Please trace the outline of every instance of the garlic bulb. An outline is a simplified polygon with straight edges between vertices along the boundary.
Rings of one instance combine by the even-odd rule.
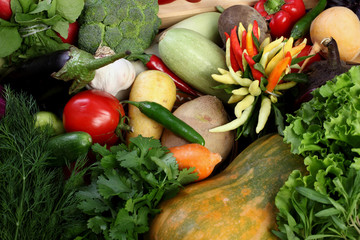
[[[128,98],[131,86],[135,79],[136,75],[136,71],[134,67],[131,62],[123,58],[116,61],[110,64],[96,70],[94,79],[89,83],[87,87],[91,89],[97,89],[105,91],[111,94],[121,101]]]

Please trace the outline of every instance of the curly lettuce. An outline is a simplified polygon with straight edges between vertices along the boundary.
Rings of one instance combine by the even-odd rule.
[[[304,163],[307,168],[308,172],[305,176],[298,171],[292,172],[287,181],[277,194],[275,204],[279,211],[277,215],[278,230],[273,232],[281,239],[359,239],[360,233],[360,215],[359,211],[360,197],[360,84],[360,66],[354,66],[347,72],[334,78],[321,87],[313,91],[313,99],[301,105],[300,109],[293,114],[287,114],[288,125],[284,131],[284,141],[290,144],[292,153],[304,156]]]

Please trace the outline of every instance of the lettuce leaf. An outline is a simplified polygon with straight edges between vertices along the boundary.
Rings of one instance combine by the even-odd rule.
[[[292,153],[304,156],[304,162],[309,172],[304,176],[298,171],[293,172],[276,196],[275,203],[279,211],[277,215],[278,231],[273,232],[281,239],[314,239],[335,238],[358,239],[360,232],[359,210],[360,200],[360,186],[356,185],[360,177],[360,66],[354,66],[347,72],[334,78],[321,87],[313,91],[313,99],[305,103],[293,114],[288,114],[286,120],[289,125],[284,128],[284,141],[290,144]]]

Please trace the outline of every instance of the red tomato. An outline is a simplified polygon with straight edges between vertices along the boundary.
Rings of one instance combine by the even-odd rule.
[[[302,51],[297,55],[297,59],[299,57],[308,56],[310,54],[312,46],[310,45],[306,45]],[[322,58],[320,54],[318,53],[311,57],[310,59],[305,67],[305,69],[309,66],[314,62],[322,60]],[[297,72],[300,70],[296,69],[292,69],[292,72]],[[302,61],[298,63],[301,67],[304,61]]]
[[[161,5],[170,3],[176,1],[174,0],[158,0],[158,4]]]
[[[120,122],[122,116],[126,116],[122,105],[114,96],[104,91],[92,89],[84,91],[77,94],[70,99],[65,106],[63,114],[63,121],[64,127],[67,132],[82,131],[89,133],[92,137],[94,143],[98,143],[102,145],[106,145],[110,146],[116,143],[119,139],[115,132]]]
[[[0,0],[0,18],[1,18],[7,21],[10,20],[11,16],[12,16],[12,12],[10,2],[10,0]]]
[[[58,32],[57,35],[61,38],[62,42],[72,44],[70,45],[75,45],[77,42],[78,33],[79,29],[79,25],[78,22],[73,22],[75,23],[70,23],[69,26],[68,32],[68,36],[65,40]]]

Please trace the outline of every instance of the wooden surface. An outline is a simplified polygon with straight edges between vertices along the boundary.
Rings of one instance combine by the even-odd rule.
[[[162,5],[159,6],[159,11],[158,15],[162,21],[160,28],[166,28],[188,17],[201,13],[206,12],[217,11],[215,6],[220,6],[225,9],[231,6],[240,4],[245,5],[249,5],[253,6],[258,0],[203,0],[197,3],[191,3],[184,0],[177,0],[171,3]],[[317,4],[318,0],[304,0],[305,5],[308,10],[313,7]]]

